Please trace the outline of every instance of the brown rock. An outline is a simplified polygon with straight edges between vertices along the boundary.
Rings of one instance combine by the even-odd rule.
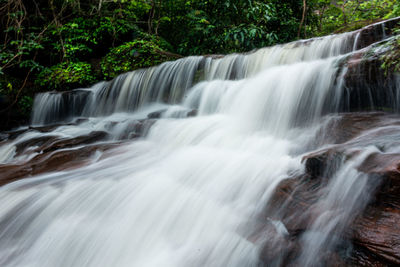
[[[0,165],[0,186],[14,181],[20,179],[30,177],[30,176],[47,172],[58,171],[74,168],[78,168],[91,162],[90,156],[94,154],[97,151],[105,151],[120,144],[115,144],[87,145],[79,149],[72,148],[59,151],[49,151],[36,156],[27,162],[21,164],[5,165]]]
[[[353,241],[359,249],[353,254],[354,260],[362,262],[364,266],[400,265],[400,210],[395,208],[378,206],[379,207],[369,207],[362,217],[358,218],[354,223],[353,228]],[[369,258],[365,258],[364,254],[370,254]],[[364,251],[368,253],[360,253],[357,251]]]

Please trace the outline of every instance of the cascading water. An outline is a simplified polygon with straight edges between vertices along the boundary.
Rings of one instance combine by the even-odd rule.
[[[107,152],[97,152],[83,166],[44,174],[12,183],[0,188],[0,266],[241,266],[259,266],[261,249],[289,234],[284,223],[275,219],[275,214],[267,214],[264,222],[259,221],[279,182],[303,173],[302,153],[310,150],[310,142],[321,128],[321,119],[324,114],[338,110],[343,100],[343,79],[346,69],[340,68],[340,61],[357,46],[353,43],[360,40],[355,32],[262,49],[246,55],[233,55],[221,58],[203,57],[191,57],[122,75],[110,82],[97,84],[93,88],[76,90],[71,93],[44,93],[36,97],[32,125],[43,125],[59,122],[75,122],[56,127],[46,134],[60,138],[79,136],[92,131],[106,131],[109,137],[101,142],[118,142],[133,121],[146,119],[152,112],[160,112],[160,119],[152,123],[145,137],[123,143]],[[372,148],[350,161],[343,160],[336,166],[330,182],[321,191],[321,197],[313,205],[319,213],[315,215],[316,220],[302,235],[301,242],[304,248],[296,259],[304,266],[318,266],[321,262],[318,254],[340,243],[338,239],[344,228],[366,204],[369,197],[361,190],[368,184],[365,176],[357,171],[359,163],[377,150]],[[0,151],[4,151],[3,163],[20,163],[42,152],[26,151],[30,156],[16,157],[17,145],[25,140],[41,137],[43,133],[32,130],[1,146]],[[281,265],[286,255],[279,254],[265,265]],[[254,232],[266,221],[273,225],[272,230]],[[196,111],[196,117],[185,117],[191,111]]]
[[[237,80],[255,76],[265,69],[281,65],[286,65],[301,62],[307,62],[337,56],[351,51],[354,37],[350,32],[341,36],[330,36],[313,40],[296,42],[274,47],[261,49],[248,55],[232,55],[220,58],[206,57],[190,57],[171,62],[164,63],[159,66],[143,70],[136,71],[122,75],[107,83],[100,83],[89,89],[79,89],[70,94],[59,94],[52,92],[39,94],[35,100],[32,121],[32,125],[44,125],[49,123],[60,122],[62,118],[67,120],[77,116],[103,116],[118,112],[132,111],[153,102],[179,103],[196,82],[203,80],[209,81],[214,80]]]

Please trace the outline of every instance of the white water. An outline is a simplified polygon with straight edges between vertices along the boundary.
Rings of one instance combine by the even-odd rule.
[[[368,188],[368,175],[358,171],[357,168],[370,155],[379,151],[376,147],[372,146],[367,148],[364,152],[345,164],[340,162],[342,166],[331,180],[320,199],[313,207],[321,212],[308,230],[302,237],[301,244],[303,249],[299,261],[302,266],[320,266],[324,256],[321,252],[327,251],[340,242],[341,235],[364,207],[368,202],[372,188]]]
[[[67,115],[68,119],[78,116],[90,117],[87,121],[74,125],[61,126],[51,131],[52,135],[74,137],[95,130],[107,130],[111,137],[110,142],[118,138],[131,120],[143,118],[151,111],[167,109],[162,118],[153,125],[146,137],[123,145],[104,155],[97,154],[89,165],[73,170],[50,173],[12,183],[0,188],[0,266],[70,267],[81,266],[239,266],[258,266],[260,249],[271,237],[263,235],[254,240],[254,226],[278,183],[292,174],[302,174],[301,156],[291,151],[301,151],[314,136],[325,109],[335,110],[342,96],[341,79],[337,62],[341,55],[352,50],[354,35],[346,34],[258,50],[250,55],[233,55],[220,59],[191,57],[149,69],[129,73],[108,84],[103,83],[82,91],[68,103],[71,107],[85,105],[79,112]],[[342,220],[332,221],[333,226],[317,222],[304,236],[305,252],[300,256],[304,266],[318,264],[317,253],[334,244],[331,239],[332,229],[340,223],[346,223],[359,208],[354,206],[344,209],[348,202],[358,202],[361,196],[350,192],[342,197],[340,193],[346,188],[351,191],[353,184],[359,190],[364,178],[355,171],[357,163],[342,163],[328,188],[333,188],[319,204],[326,213],[335,214],[340,213]],[[33,123],[39,125],[64,119],[58,112],[65,105],[60,95],[43,94],[36,99]],[[16,140],[1,147],[8,154],[0,159],[4,162],[16,161],[12,147],[20,141]],[[280,234],[288,233],[283,223],[271,220]],[[177,118],[182,113],[197,109],[197,117]],[[197,82],[195,78],[200,68],[203,82]],[[311,235],[316,231],[323,233],[323,237]],[[40,132],[30,131],[30,135],[41,136]],[[353,177],[345,183],[341,182],[348,175]],[[110,122],[117,122],[117,126],[110,129]]]
[[[238,80],[258,75],[261,71],[281,65],[294,64],[300,62],[310,62],[324,58],[336,57],[352,51],[353,33],[348,33],[338,36],[334,35],[323,38],[295,42],[283,45],[260,49],[247,55],[235,54],[215,59],[211,57],[188,57],[172,62],[167,62],[152,68],[131,72],[120,76],[108,83],[100,83],[89,89],[80,89],[71,94],[63,95],[52,92],[39,94],[35,99],[32,125],[44,125],[49,123],[60,122],[62,118],[67,121],[75,116],[102,116],[117,112],[133,111],[150,103],[155,102],[179,103],[187,94],[194,84],[203,80],[209,81],[216,80]]]

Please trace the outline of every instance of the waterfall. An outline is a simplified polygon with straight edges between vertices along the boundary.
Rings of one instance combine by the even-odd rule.
[[[202,81],[223,80],[240,80],[258,75],[261,71],[281,65],[295,64],[301,62],[310,62],[324,58],[329,58],[341,55],[352,51],[352,42],[355,34],[348,33],[340,36],[333,35],[323,38],[317,38],[313,40],[300,41],[278,46],[260,49],[246,55],[236,54],[223,57],[189,57],[171,62],[167,62],[152,68],[134,71],[120,76],[109,82],[96,84],[91,88],[83,90],[79,89],[68,94],[51,92],[39,94],[35,99],[32,120],[32,125],[44,125],[55,122],[66,121],[78,116],[87,117],[109,115],[116,112],[129,112],[154,102],[162,102],[172,104],[176,104],[180,102],[194,85]]]
[[[277,213],[264,213],[279,183],[304,174],[303,154],[317,148],[310,145],[323,124],[324,115],[338,111],[348,100],[344,79],[348,69],[340,63],[362,45],[358,31],[264,48],[245,54],[189,57],[121,75],[113,80],[70,92],[50,92],[36,95],[31,129],[19,137],[0,144],[0,151],[6,151],[0,163],[20,164],[42,153],[34,148],[24,152],[26,156],[16,156],[19,144],[39,137],[72,138],[98,131],[109,133],[101,143],[117,144],[109,152],[98,151],[79,167],[47,172],[0,187],[0,266],[64,267],[87,266],[239,266],[280,266],[285,259],[285,254],[276,255],[271,261],[262,263],[259,256],[263,249],[282,246],[279,240],[290,234],[284,223],[276,218]],[[297,260],[302,266],[320,266],[320,253],[337,246],[345,227],[366,205],[370,196],[364,189],[368,186],[367,175],[359,172],[358,167],[365,158],[377,151],[373,147],[351,159],[332,163],[332,176],[313,206],[316,211],[315,220],[300,237],[302,248]],[[133,121],[143,123],[154,115],[159,119],[152,121],[144,136],[134,140],[123,140],[124,132],[132,130]],[[45,134],[34,127],[59,123]]]

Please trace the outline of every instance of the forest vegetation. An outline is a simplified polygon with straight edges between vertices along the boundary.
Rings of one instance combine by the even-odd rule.
[[[276,0],[262,1],[244,0],[0,0],[1,29],[0,38],[0,114],[4,122],[1,128],[7,128],[15,123],[28,120],[33,101],[34,94],[42,91],[65,90],[88,86],[98,81],[111,79],[124,72],[151,66],[188,55],[221,54],[250,51],[258,48],[300,39],[354,30],[374,22],[400,16],[400,3],[395,0],[290,0],[286,1]],[[386,65],[398,64],[400,41],[393,44],[394,49]]]

